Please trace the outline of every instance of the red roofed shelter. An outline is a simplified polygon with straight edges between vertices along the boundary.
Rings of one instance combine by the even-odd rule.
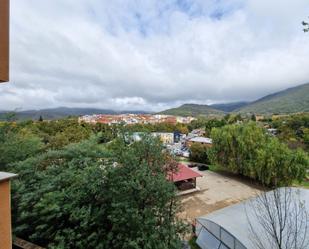
[[[202,175],[183,164],[178,164],[178,169],[174,172],[169,172],[167,176],[168,180],[173,181],[178,189],[181,190],[186,190],[196,188],[196,178],[198,177],[202,177]]]

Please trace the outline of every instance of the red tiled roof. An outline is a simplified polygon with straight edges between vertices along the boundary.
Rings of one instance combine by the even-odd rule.
[[[168,177],[168,180],[175,182],[181,181],[198,177],[201,177],[202,175],[195,171],[191,169],[187,166],[183,164],[179,164],[178,167],[178,171],[174,173],[169,173],[167,179]]]

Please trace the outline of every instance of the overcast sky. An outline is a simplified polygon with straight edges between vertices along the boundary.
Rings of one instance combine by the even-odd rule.
[[[11,0],[11,82],[0,86],[0,109],[28,109],[49,108],[61,106],[109,108],[119,110],[149,110],[156,111],[186,103],[214,103],[256,99],[264,95],[293,86],[309,82],[309,34],[302,32],[301,20],[308,20],[309,4],[307,0],[171,0]]]

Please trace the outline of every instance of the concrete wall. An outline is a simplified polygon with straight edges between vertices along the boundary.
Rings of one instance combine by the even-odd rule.
[[[12,247],[11,225],[11,215],[10,194],[10,181],[8,178],[8,180],[0,182],[0,249],[11,249]]]
[[[9,0],[0,0],[0,83],[3,82],[9,81]]]

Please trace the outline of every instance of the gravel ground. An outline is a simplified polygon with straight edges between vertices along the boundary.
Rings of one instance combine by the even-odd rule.
[[[210,171],[198,171],[197,168],[191,168],[197,171],[204,176],[197,178],[197,185],[202,191],[186,195],[180,197],[182,205],[182,212],[178,215],[182,218],[187,220],[191,223],[197,217],[202,216],[214,211],[257,195],[260,191],[259,187],[252,183],[239,177],[236,177],[232,175],[225,174],[221,174]]]

